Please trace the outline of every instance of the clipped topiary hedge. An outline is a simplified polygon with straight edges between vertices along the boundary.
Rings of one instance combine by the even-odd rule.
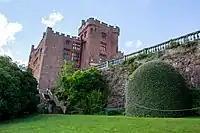
[[[188,114],[188,111],[165,111],[168,110],[178,110],[192,108],[188,105],[190,105],[188,89],[185,82],[184,78],[170,65],[163,62],[157,61],[151,61],[142,65],[134,71],[129,80],[128,87],[127,85],[126,92],[126,115],[129,116],[138,116],[165,117],[179,117],[184,116]]]
[[[196,88],[198,89],[191,88],[189,92],[190,92],[191,102],[192,108],[196,108],[192,111],[191,112],[194,117],[195,116],[200,116],[200,89]]]

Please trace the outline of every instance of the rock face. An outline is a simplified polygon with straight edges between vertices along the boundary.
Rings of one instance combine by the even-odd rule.
[[[199,88],[200,86],[200,44],[194,49],[188,49],[178,48],[166,51],[165,55],[162,57],[161,58],[161,59],[177,68],[184,77],[187,82],[189,87],[191,88],[192,87]]]
[[[109,87],[108,92],[108,103],[107,107],[110,108],[120,108],[124,107],[125,101],[125,88],[128,78],[129,72],[127,68],[127,66],[118,66],[111,68],[104,71],[102,73],[106,78]]]
[[[153,58],[152,60],[154,59],[161,60],[170,64],[178,70],[184,77],[187,83],[189,88],[199,88],[200,90],[200,43],[198,43],[198,46],[194,46],[189,48],[177,47],[179,48],[170,49],[166,50],[162,56],[158,58]],[[113,67],[106,70],[102,71],[102,74],[105,76],[109,86],[108,104],[107,107],[110,108],[119,108],[124,107],[125,103],[125,88],[128,80],[129,74],[129,67],[125,65],[120,65]],[[149,59],[145,59],[141,61],[138,62],[145,62],[144,60],[149,61]]]

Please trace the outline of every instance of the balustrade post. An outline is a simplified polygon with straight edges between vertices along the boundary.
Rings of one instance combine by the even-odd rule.
[[[197,38],[197,33],[194,33],[194,40],[198,39]]]
[[[199,39],[199,31],[197,34],[197,39]]]
[[[106,62],[106,67],[109,67],[109,61]]]

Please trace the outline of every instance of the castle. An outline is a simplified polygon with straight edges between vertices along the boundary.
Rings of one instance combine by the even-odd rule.
[[[86,20],[82,20],[81,26],[78,30],[78,37],[76,37],[53,31],[53,29],[47,26],[46,32],[43,33],[43,36],[37,48],[34,48],[34,45],[32,45],[30,54],[29,59],[28,67],[32,69],[33,76],[37,79],[38,83],[38,87],[41,89],[51,88],[56,86],[56,82],[58,74],[60,71],[64,60],[68,60],[73,61],[75,65],[74,68],[76,69],[80,69],[88,67],[92,65],[96,65],[102,62],[123,56],[123,54],[118,49],[118,39],[120,32],[120,28],[117,26],[112,26],[93,18],[90,18]]]

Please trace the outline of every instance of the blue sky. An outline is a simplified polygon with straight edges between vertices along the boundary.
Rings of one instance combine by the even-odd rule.
[[[54,30],[67,34],[76,35],[82,19],[86,19],[90,17],[93,17],[112,25],[117,25],[121,28],[121,33],[119,37],[119,46],[122,51],[126,53],[130,53],[138,50],[170,39],[187,33],[195,31],[200,29],[200,7],[199,9],[200,1],[198,0],[35,0],[31,1],[27,0],[0,0],[0,54],[6,54],[12,57],[13,59],[22,63],[27,63],[31,46],[32,45],[37,46],[48,24],[52,25]],[[53,19],[49,20],[50,15]]]

